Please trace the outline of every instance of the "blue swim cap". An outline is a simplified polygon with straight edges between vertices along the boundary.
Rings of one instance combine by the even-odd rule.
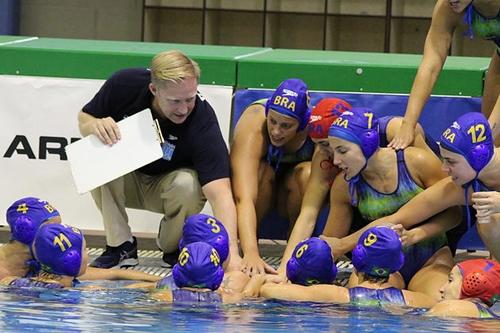
[[[400,270],[404,263],[404,254],[402,250],[402,245],[398,235],[393,229],[385,226],[377,226],[366,230],[360,237],[356,246],[352,252],[352,262],[356,270],[367,274],[371,276],[380,277],[387,277],[392,273]]]
[[[26,197],[16,201],[7,209],[6,218],[11,230],[11,238],[27,245],[31,245],[38,229],[42,223],[51,218],[60,216],[59,212],[52,206],[48,202],[38,198],[32,197]]]
[[[299,243],[295,248],[292,256],[288,262],[286,267],[287,277],[292,283],[304,285],[306,286],[316,284],[332,284],[337,274],[337,268],[332,255],[330,247],[327,242],[317,237],[313,237]]]
[[[40,262],[42,270],[50,273],[75,277],[79,274],[85,249],[83,247],[84,238],[80,229],[63,224],[51,223],[42,225],[38,230],[33,241],[33,250],[35,259]]]
[[[379,147],[378,121],[371,108],[357,107],[353,107],[352,109],[344,112],[334,121],[330,127],[328,136],[335,137],[357,144],[361,149],[367,162]]]
[[[476,171],[476,176],[486,166],[493,157],[494,147],[491,130],[488,122],[482,113],[476,112],[470,112],[461,116],[449,127],[441,135],[439,143],[441,147],[464,156],[471,167]]]
[[[273,94],[267,101],[265,107],[265,113],[267,117],[270,108],[282,114],[298,120],[299,124],[298,131],[305,129],[308,123],[310,115],[310,99],[307,86],[302,80],[291,78],[283,81],[278,87]]]
[[[223,264],[229,255],[229,236],[223,224],[214,217],[206,214],[196,214],[190,216],[187,218],[183,227],[183,236],[179,243],[179,248],[180,250],[190,243],[199,242],[201,241],[210,244],[218,253]]]
[[[211,290],[215,290],[219,288],[224,276],[224,272],[221,266],[221,262],[218,252],[209,244],[202,242],[195,242],[185,246],[181,251],[178,262],[173,268],[172,273],[175,284],[180,288],[186,287],[201,288],[207,288]]]

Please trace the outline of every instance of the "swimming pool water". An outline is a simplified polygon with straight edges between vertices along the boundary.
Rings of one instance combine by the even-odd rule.
[[[396,307],[380,309],[371,309],[349,306],[269,301],[248,301],[230,305],[176,305],[160,303],[149,298],[147,292],[139,290],[113,289],[84,291],[80,290],[47,291],[2,287],[0,291],[0,332],[124,332],[297,332],[465,332],[500,332],[500,320],[454,319],[431,318],[416,314],[407,314],[409,310]]]

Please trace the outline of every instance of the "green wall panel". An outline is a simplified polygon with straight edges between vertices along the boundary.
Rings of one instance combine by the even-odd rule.
[[[15,36],[0,36],[0,74],[104,79],[118,69],[137,66],[142,67],[149,66],[152,56],[164,50],[179,49],[197,61],[202,69],[201,83],[208,84],[234,86],[238,88],[275,88],[284,78],[299,77],[306,81],[312,90],[394,93],[409,93],[416,71],[421,60],[421,55],[303,50],[271,49],[267,48],[178,44],[43,38]],[[489,63],[489,58],[458,57],[448,57],[447,61],[433,92],[434,94],[447,95],[480,96],[483,90],[483,79]]]
[[[284,78],[299,77],[306,81],[311,90],[395,93],[409,93],[414,78],[421,59],[420,55],[325,51],[276,49],[269,52],[247,57],[238,63],[238,88],[254,87],[275,88]],[[434,94],[449,95],[481,96],[483,88],[483,77],[489,63],[489,58],[457,57],[449,57],[433,92]]]
[[[5,35],[0,35],[0,46],[5,43],[12,43],[12,42],[24,40],[32,37],[19,36]]]
[[[201,83],[232,86],[236,85],[237,65],[237,59],[256,52],[266,52],[265,48],[245,47],[232,47],[177,44],[84,40],[67,39],[41,38],[20,43],[0,46],[0,74],[25,75],[82,78],[105,79],[118,69],[129,67],[147,67],[155,54],[166,50],[179,49],[198,62],[202,70]]]

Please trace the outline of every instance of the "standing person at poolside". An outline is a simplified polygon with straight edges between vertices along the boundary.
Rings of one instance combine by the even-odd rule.
[[[351,109],[351,105],[347,102],[341,99],[335,98],[323,98],[312,110],[308,126],[308,134],[316,146],[311,165],[311,174],[308,181],[301,208],[300,213],[290,235],[278,272],[284,277],[285,266],[291,256],[293,250],[300,241],[311,236],[315,228],[317,219],[319,212],[327,197],[334,179],[340,171],[333,163],[333,150],[330,148],[328,140],[328,132],[331,125],[344,111]],[[379,119],[379,138],[381,147],[386,147],[387,143],[391,141],[400,125],[403,118],[395,116],[386,116]],[[412,146],[423,148],[428,150],[431,148],[427,144],[424,131],[418,123],[417,128],[417,135]]]
[[[250,275],[276,271],[260,257],[257,238],[257,228],[264,215],[274,207],[291,221],[295,221],[298,216],[303,195],[310,171],[310,162],[314,149],[314,144],[307,135],[306,126],[310,115],[308,90],[305,83],[298,79],[287,79],[281,83],[270,98],[254,102],[245,109],[235,128],[231,151],[232,184],[238,215],[238,230],[244,256],[242,267]]]
[[[150,69],[142,68],[123,69],[113,74],[104,84],[92,100],[83,107],[78,116],[80,131],[84,137],[93,133],[105,144],[113,145],[122,137],[115,122],[148,108],[152,110],[153,116],[159,123],[165,141],[163,145],[164,157],[92,191],[93,198],[102,215],[107,241],[106,251],[90,265],[105,268],[137,265],[137,243],[128,224],[127,207],[147,210],[163,214],[158,233],[157,244],[164,253],[163,260],[171,266],[178,257],[178,245],[185,217],[200,212],[207,198],[215,214],[226,226],[230,239],[230,262],[227,269],[239,269],[240,259],[237,241],[236,211],[231,190],[229,156],[215,113],[210,105],[198,92],[200,70],[197,63],[179,51],[160,52],[153,58]]]
[[[500,102],[499,98],[500,86],[500,0],[438,0],[433,11],[431,25],[425,41],[423,57],[412,87],[403,123],[389,146],[396,149],[404,149],[412,142],[415,132],[415,126],[422,111],[430,95],[448,55],[454,31],[460,26],[465,24],[468,30],[467,35],[491,40],[497,45],[492,56],[484,86],[484,92],[482,100],[482,112],[487,117],[491,115],[490,121],[495,137],[500,129]]]
[[[330,211],[324,232],[324,236],[344,237],[359,229],[369,222],[394,213],[420,192],[447,176],[440,168],[440,162],[436,155],[428,150],[415,147],[411,147],[396,152],[392,148],[379,148],[379,130],[378,121],[369,108],[354,108],[340,115],[329,129],[329,142],[334,154],[334,164],[342,170],[342,177],[337,176],[331,190]],[[438,300],[439,296],[438,288],[445,282],[449,271],[454,264],[450,250],[447,246],[445,232],[460,223],[460,212],[458,208],[452,208],[442,213],[430,217],[426,224],[433,227],[427,239],[405,249],[405,264],[400,271],[409,290],[423,292]],[[336,257],[352,249],[359,239],[353,239],[354,244],[346,250],[327,237]],[[357,207],[364,221],[353,221],[353,207]],[[429,224],[433,221],[438,223]]]

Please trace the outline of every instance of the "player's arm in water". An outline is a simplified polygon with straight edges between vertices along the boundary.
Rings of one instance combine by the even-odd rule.
[[[139,271],[134,270],[114,269],[103,269],[92,267],[88,267],[85,273],[78,278],[81,280],[129,280],[144,281],[155,282],[161,279],[159,276],[146,273]]]
[[[349,292],[347,288],[334,285],[330,285],[322,284],[310,286],[305,286],[294,284],[283,284],[267,283],[261,287],[261,296],[268,299],[276,299],[290,301],[322,302],[347,303],[350,301]]]
[[[349,289],[344,287],[333,285],[321,284],[309,286],[305,286],[294,284],[282,284],[266,283],[261,289],[261,294],[264,298],[291,301],[320,302],[331,303],[350,303],[350,298]],[[428,308],[437,303],[432,298],[422,293],[405,290],[402,290],[406,305],[413,307],[419,307]]]
[[[411,307],[424,308],[429,308],[435,305],[436,304],[436,300],[435,300],[429,296],[421,292],[415,292],[407,290],[402,290],[406,305]]]
[[[9,285],[15,280],[19,278],[20,277],[12,276],[6,276],[0,280],[0,285],[4,285],[5,286]]]
[[[480,315],[479,311],[477,307],[473,302],[465,300],[443,300],[434,305],[425,315],[431,316],[464,317],[479,317]]]

